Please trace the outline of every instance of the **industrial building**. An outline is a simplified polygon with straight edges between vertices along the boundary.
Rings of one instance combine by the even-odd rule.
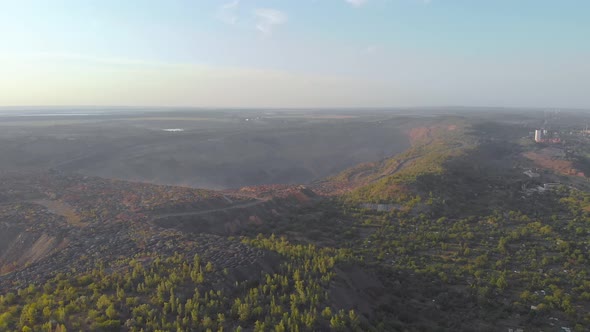
[[[538,129],[536,130],[535,131],[535,142],[542,142],[543,138],[543,131]]]

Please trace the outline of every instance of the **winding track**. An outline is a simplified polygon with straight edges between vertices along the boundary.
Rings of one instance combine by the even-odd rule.
[[[245,203],[237,204],[228,207],[220,208],[205,210],[185,211],[181,212],[174,212],[157,214],[153,215],[152,220],[154,221],[160,219],[171,217],[194,216],[203,215],[212,213],[217,212],[221,212],[235,209],[246,208],[254,206],[260,205],[267,202],[267,200],[257,199],[257,200]]]

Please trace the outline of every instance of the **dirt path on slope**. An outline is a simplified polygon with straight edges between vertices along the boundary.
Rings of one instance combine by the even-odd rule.
[[[212,213],[217,212],[222,212],[234,209],[246,208],[254,206],[260,205],[267,202],[267,200],[260,199],[255,201],[239,204],[234,205],[222,208],[211,209],[207,210],[199,210],[191,211],[175,212],[155,214],[152,219],[154,222],[155,220],[170,217],[193,216],[203,215]]]

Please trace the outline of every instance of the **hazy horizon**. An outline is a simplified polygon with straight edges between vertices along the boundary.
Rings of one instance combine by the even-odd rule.
[[[256,111],[279,112],[283,111],[290,112],[315,112],[334,111],[338,112],[373,111],[385,112],[390,111],[437,111],[444,110],[463,111],[467,110],[476,111],[502,110],[511,111],[564,112],[590,111],[590,107],[552,107],[532,106],[528,107],[524,106],[520,107],[510,106],[488,106],[452,105],[396,106],[370,107],[358,106],[306,107],[285,107],[263,106],[241,107],[205,106],[180,106],[158,105],[45,105],[20,105],[14,106],[8,105],[6,106],[0,106],[0,111],[8,112],[15,111],[30,111],[34,112],[41,111],[145,111],[227,111]]]

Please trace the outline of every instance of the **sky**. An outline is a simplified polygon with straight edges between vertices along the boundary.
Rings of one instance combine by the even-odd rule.
[[[472,106],[590,108],[590,1],[584,0],[172,0],[0,0],[0,106],[73,105],[227,107],[256,108]]]

